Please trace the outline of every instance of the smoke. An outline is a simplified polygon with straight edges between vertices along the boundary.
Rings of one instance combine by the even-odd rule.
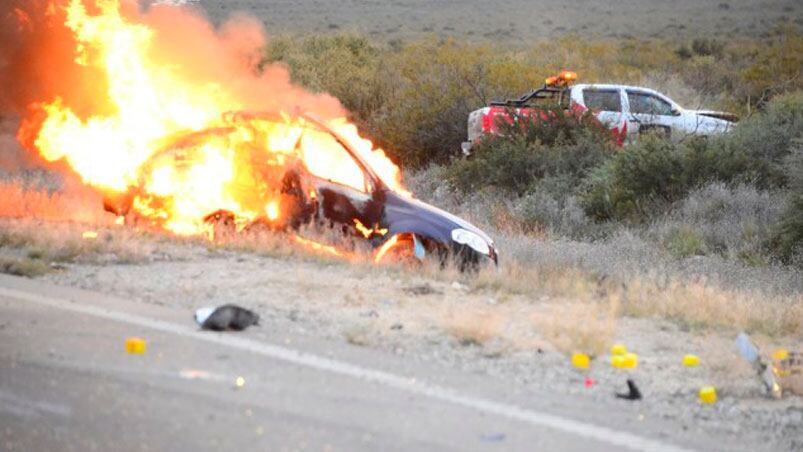
[[[34,148],[34,142],[45,117],[40,106],[58,99],[82,120],[113,113],[115,106],[109,102],[107,74],[97,65],[81,65],[76,62],[79,44],[70,29],[65,24],[67,17],[66,6],[75,1],[82,3],[90,14],[97,14],[104,5],[115,4],[116,0],[0,0],[0,133],[0,167],[7,172],[44,166],[61,174],[71,173],[64,164],[46,164]],[[258,20],[241,14],[233,16],[216,28],[199,11],[188,7],[163,4],[143,8],[134,0],[120,0],[120,11],[126,21],[148,27],[154,33],[147,54],[149,60],[168,69],[180,79],[194,86],[216,86],[234,100],[242,111],[312,111],[325,119],[345,116],[345,112],[338,100],[329,95],[311,93],[292,84],[286,66],[268,65],[258,70],[266,40],[265,32]],[[28,151],[23,151],[14,141],[18,141]],[[17,131],[21,119],[24,126]]]
[[[148,26],[155,33],[148,55],[154,61],[168,66],[184,79],[196,84],[218,84],[241,102],[244,110],[312,110],[324,118],[343,116],[344,112],[338,100],[326,94],[313,94],[293,85],[286,67],[271,64],[258,71],[261,53],[267,41],[260,21],[242,14],[236,14],[216,28],[195,9],[161,3],[142,11],[135,0],[120,0],[121,12],[128,21]],[[105,74],[99,70],[76,64],[76,42],[71,31],[64,24],[68,0],[0,0],[0,87],[0,114],[15,113],[22,116],[30,115],[30,109],[38,102],[48,102],[58,97],[80,117],[105,113],[110,107],[99,95],[105,84]],[[112,0],[82,0],[90,13],[97,10],[97,6]]]
[[[135,20],[147,25],[156,32],[155,45],[152,49],[154,60],[172,64],[184,79],[200,83],[220,83],[241,102],[244,110],[268,111],[293,110],[313,111],[318,115],[327,119],[346,115],[338,100],[327,94],[313,94],[292,84],[286,67],[279,65],[267,65],[257,73],[263,50],[267,43],[264,30],[260,22],[254,18],[243,14],[235,14],[216,29],[207,20],[192,9],[165,5],[155,5]]]
[[[61,96],[76,112],[87,113],[94,103],[89,95],[103,79],[96,70],[75,64],[74,57],[75,41],[71,33],[64,25],[65,14],[62,0],[0,0],[0,83],[3,88],[0,92],[0,115],[12,115],[23,116],[32,104]]]

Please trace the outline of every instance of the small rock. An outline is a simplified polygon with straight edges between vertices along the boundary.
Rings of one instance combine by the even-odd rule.
[[[506,436],[504,433],[487,433],[485,434],[484,434],[480,437],[481,441],[486,442],[501,442],[505,440]]]
[[[452,288],[456,290],[461,290],[466,291],[469,289],[467,285],[461,283],[456,281],[454,281],[451,285]]]
[[[416,295],[420,296],[423,295],[435,294],[439,294],[440,292],[431,287],[429,284],[422,284],[424,285],[412,286],[401,289],[406,293],[412,295]]]
[[[368,311],[364,311],[359,314],[360,317],[369,318],[378,318],[379,316],[378,312],[374,310],[370,310]]]

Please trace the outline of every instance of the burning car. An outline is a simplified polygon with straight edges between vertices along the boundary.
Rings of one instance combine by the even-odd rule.
[[[372,155],[350,144],[350,140],[323,121],[310,114],[288,115],[265,113],[235,113],[225,115],[223,126],[177,136],[141,166],[138,176],[139,183],[122,195],[106,199],[105,208],[119,216],[146,212],[150,223],[174,219],[166,212],[176,210],[176,190],[165,188],[170,197],[159,198],[160,184],[169,185],[194,177],[192,173],[211,145],[217,143],[237,153],[232,178],[241,204],[235,209],[226,209],[226,202],[221,202],[220,208],[203,216],[204,222],[214,228],[243,231],[259,228],[271,230],[295,230],[307,224],[326,225],[367,241],[373,246],[375,262],[412,256],[420,261],[430,254],[442,260],[454,256],[461,267],[474,266],[484,261],[497,262],[497,252],[489,236],[468,222],[417,199],[393,182],[385,180],[374,168],[370,160]],[[244,200],[256,206],[265,206],[262,212],[254,214],[254,209],[243,209]],[[172,230],[181,229],[181,224],[160,224]],[[173,181],[168,183],[165,171]],[[326,149],[325,153],[318,152],[321,147]]]
[[[401,169],[346,120],[347,113],[337,99],[323,93],[312,93],[292,84],[287,68],[279,65],[257,65],[267,43],[259,22],[236,17],[216,28],[191,9],[161,4],[143,10],[130,0],[69,0],[33,15],[20,11],[22,29],[27,30],[29,17],[44,17],[40,33],[51,36],[55,26],[65,39],[54,39],[48,47],[36,46],[42,61],[58,56],[59,64],[46,72],[62,74],[65,81],[32,102],[18,133],[19,142],[49,162],[63,162],[85,185],[102,194],[107,209],[119,215],[118,222],[134,221],[139,225],[181,236],[213,235],[224,227],[239,232],[260,231],[286,231],[289,239],[313,249],[348,254],[349,250],[323,245],[302,236],[304,224],[322,225],[365,240],[374,247],[374,260],[381,262],[403,253],[421,259],[426,255],[457,256],[462,264],[496,260],[496,249],[487,235],[468,223],[415,199],[401,185]]]

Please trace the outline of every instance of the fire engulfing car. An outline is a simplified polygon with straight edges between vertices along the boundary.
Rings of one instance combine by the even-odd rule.
[[[517,99],[491,102],[490,105],[471,112],[468,119],[468,141],[462,144],[464,153],[468,153],[473,146],[483,135],[500,133],[499,120],[511,122],[511,112],[519,116],[529,117],[534,120],[547,119],[540,106],[562,107],[567,112],[582,113],[588,111],[601,123],[611,130],[618,144],[633,143],[642,134],[656,134],[677,141],[693,136],[709,136],[721,134],[731,130],[738,117],[731,113],[715,111],[686,109],[661,93],[647,88],[614,84],[572,84],[577,78],[576,72],[562,71],[559,75],[547,78],[543,87],[526,94]]]
[[[250,159],[248,166],[251,170],[248,194],[267,207],[262,215],[241,219],[222,204],[218,210],[206,213],[204,220],[215,228],[226,225],[239,231],[260,229],[293,231],[310,224],[329,227],[368,241],[373,248],[375,262],[404,257],[413,257],[421,261],[428,255],[434,255],[443,262],[453,257],[461,268],[475,267],[484,262],[497,262],[497,251],[491,238],[481,230],[466,221],[417,199],[399,187],[393,187],[379,175],[366,154],[362,153],[334,128],[310,114],[300,114],[293,120],[302,122],[304,127],[297,127],[287,148],[293,150],[276,156],[282,162],[261,162],[265,155],[257,152],[260,163],[242,146],[238,148],[239,159]],[[258,147],[259,128],[286,122],[288,118],[269,113],[238,113],[228,115],[227,121],[233,127],[217,127],[175,137],[140,168],[138,187],[158,185],[159,172],[166,168],[173,172],[180,170],[181,162],[196,160],[212,140],[247,136],[251,148]],[[118,215],[159,210],[157,205],[143,207],[143,203],[154,202],[152,195],[141,197],[133,188],[123,195],[106,199],[105,209]],[[276,187],[274,192],[262,194],[259,187]],[[318,145],[328,152],[312,155]]]

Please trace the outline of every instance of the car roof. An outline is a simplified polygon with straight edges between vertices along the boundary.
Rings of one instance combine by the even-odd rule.
[[[658,95],[662,97],[666,97],[658,91],[652,89],[638,86],[615,84],[577,84],[572,86],[572,88],[576,88],[583,89],[587,88],[598,89],[622,89],[638,91]]]

